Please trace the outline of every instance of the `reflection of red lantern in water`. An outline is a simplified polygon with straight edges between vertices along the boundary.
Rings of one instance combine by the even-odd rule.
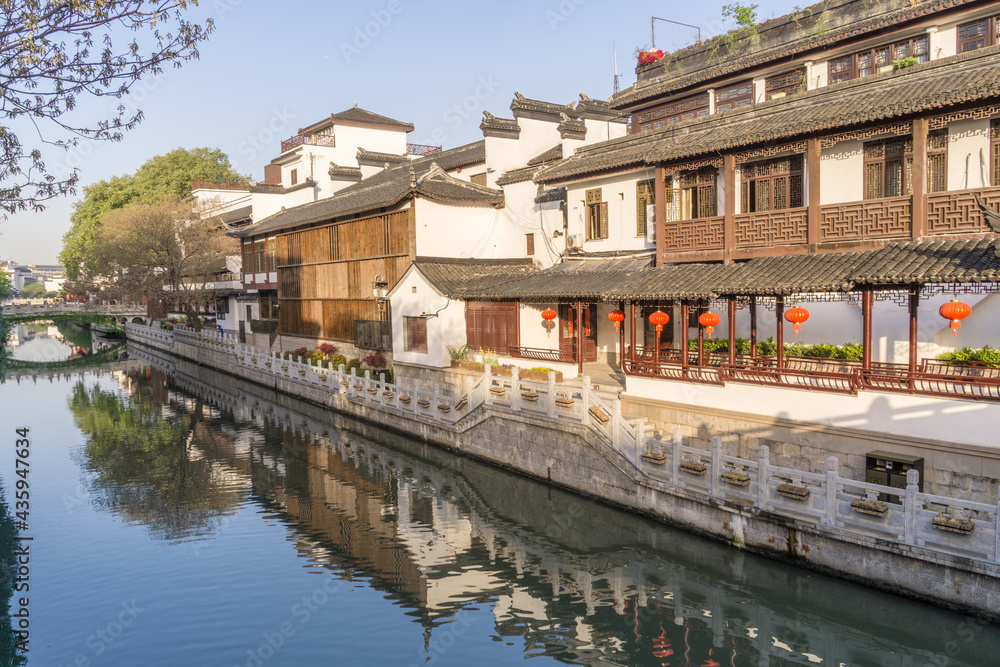
[[[710,340],[715,327],[720,324],[721,318],[718,314],[708,311],[699,316],[699,323],[706,328],[706,332]]]
[[[625,318],[625,313],[622,311],[617,309],[610,312],[608,316],[609,320],[613,322],[616,328],[616,332],[618,332],[621,324]]]
[[[797,336],[803,322],[807,321],[810,315],[807,309],[800,307],[793,307],[786,312],[784,316],[786,320],[793,323],[793,336]]]
[[[957,335],[957,331],[961,326],[961,320],[967,317],[971,314],[971,307],[967,304],[957,300],[953,300],[942,305],[939,310],[940,315],[946,319],[950,320],[950,325],[953,336]]]

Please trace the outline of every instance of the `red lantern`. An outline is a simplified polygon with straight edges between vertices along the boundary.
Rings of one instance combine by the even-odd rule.
[[[554,320],[557,316],[557,312],[551,309],[547,309],[542,312],[541,317],[547,322]]]
[[[669,322],[669,315],[661,311],[658,310],[651,314],[650,313],[648,320],[651,324],[655,325],[657,334],[662,331],[663,326]]]
[[[618,332],[621,324],[625,319],[625,313],[622,311],[617,309],[610,312],[608,316],[609,320],[613,322],[616,328],[616,332]]]
[[[800,329],[802,323],[808,320],[810,315],[808,311],[804,308],[796,306],[788,310],[784,315],[785,319],[793,324],[793,336],[796,336]]]
[[[702,326],[706,327],[706,331],[710,340],[714,331],[714,327],[720,324],[721,318],[718,314],[709,311],[702,314],[699,318],[699,322]]]
[[[961,320],[967,317],[971,314],[971,307],[965,303],[957,300],[953,300],[942,305],[939,310],[940,315],[946,319],[950,320],[950,325],[953,336],[957,335],[957,331],[961,326]]]

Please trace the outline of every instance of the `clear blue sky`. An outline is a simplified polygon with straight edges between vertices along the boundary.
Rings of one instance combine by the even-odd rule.
[[[135,171],[145,160],[178,147],[214,147],[227,152],[239,171],[262,180],[264,165],[278,154],[279,142],[301,127],[353,105],[415,124],[409,142],[442,144],[447,148],[478,140],[482,109],[510,118],[509,105],[515,90],[531,98],[569,104],[582,92],[599,99],[612,94],[615,49],[622,88],[634,83],[634,50],[649,45],[651,15],[700,26],[703,39],[723,31],[720,0],[699,3],[589,0],[513,0],[489,3],[466,0],[362,0],[351,2],[236,0],[204,0],[191,16],[212,17],[217,30],[202,47],[200,59],[138,84],[128,102],[143,110],[146,119],[119,144],[86,144],[72,154],[45,153],[49,166],[80,166],[81,185]],[[55,263],[72,209],[74,197],[52,201],[43,213],[22,213],[0,222],[0,260],[11,259],[19,263]],[[669,51],[695,41],[695,29],[656,22],[656,46]],[[793,4],[772,0],[759,0],[758,17],[762,20],[790,12]],[[80,106],[81,114],[114,105],[111,100]]]

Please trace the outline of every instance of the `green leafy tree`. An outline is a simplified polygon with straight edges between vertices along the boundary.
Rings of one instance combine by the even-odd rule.
[[[24,287],[21,294],[26,298],[40,298],[47,292],[43,283],[33,283]]]
[[[0,301],[5,301],[11,297],[13,290],[10,281],[9,274],[3,271],[0,271]]]
[[[198,46],[214,29],[211,19],[202,25],[185,20],[184,15],[198,0],[86,0],[0,0],[0,144],[4,151],[0,163],[0,218],[21,210],[42,210],[47,199],[75,192],[78,170],[62,173],[48,165],[81,141],[118,141],[142,120],[143,112],[120,103],[111,113],[95,118],[77,111],[77,105],[89,98],[123,98],[144,76],[161,72],[164,65],[180,66],[183,62],[198,57]]]
[[[151,203],[166,195],[181,197],[190,193],[191,182],[198,180],[247,180],[247,177],[234,171],[226,154],[219,149],[203,148],[179,148],[164,155],[157,156],[144,163],[134,174],[114,177],[84,187],[84,198],[74,204],[74,211],[71,217],[72,227],[64,236],[60,261],[66,268],[66,273],[78,294],[90,286],[91,274],[100,269],[96,264],[97,256],[94,239],[102,218],[111,211],[121,209],[135,202]]]

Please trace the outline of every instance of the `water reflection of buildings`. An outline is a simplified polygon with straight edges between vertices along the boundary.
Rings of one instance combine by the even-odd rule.
[[[234,386],[234,380],[199,370],[201,379],[176,373],[168,383],[170,405],[191,407],[199,400],[220,411],[204,424],[219,439],[229,423],[231,444],[218,443],[212,456],[232,451],[231,472],[248,476],[254,496],[294,528],[301,555],[332,570],[361,575],[420,619],[430,642],[439,626],[462,615],[468,606],[491,604],[496,633],[504,638],[521,637],[527,655],[544,654],[572,664],[728,665],[932,665],[959,629],[960,617],[744,554],[441,451],[436,448],[389,436],[377,443],[342,429],[317,406],[297,404],[293,410]],[[999,647],[996,627],[981,632],[949,665],[991,664]],[[174,361],[137,351],[135,355],[163,370],[173,370]]]
[[[119,344],[121,339],[101,334],[96,330],[69,322],[54,323],[41,321],[40,322],[20,324],[13,326],[8,341],[8,345],[14,353],[15,358],[27,361],[43,362],[64,361],[86,358]]]

